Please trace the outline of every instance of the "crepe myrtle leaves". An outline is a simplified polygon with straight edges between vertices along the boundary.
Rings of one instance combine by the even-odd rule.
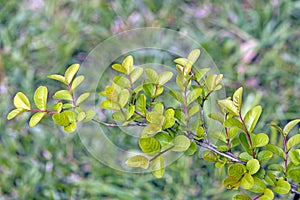
[[[227,189],[237,190],[242,189],[249,192],[246,194],[236,194],[231,198],[238,200],[248,200],[252,199],[249,195],[256,195],[253,199],[273,199],[279,195],[284,195],[290,192],[300,194],[300,190],[295,183],[300,183],[300,134],[295,130],[299,123],[300,119],[291,120],[282,128],[276,124],[271,123],[272,130],[279,133],[280,138],[279,142],[270,139],[267,133],[259,131],[259,121],[263,110],[260,105],[254,106],[245,112],[243,105],[243,87],[238,88],[230,98],[216,100],[220,111],[212,113],[206,113],[206,103],[213,93],[221,89],[223,75],[211,73],[209,68],[199,68],[195,67],[201,51],[197,49],[191,51],[187,57],[176,58],[174,67],[179,71],[174,78],[173,73],[167,71],[160,73],[150,68],[144,68],[136,66],[131,55],[125,57],[122,63],[116,63],[111,66],[118,74],[112,79],[112,83],[104,87],[100,93],[100,107],[106,110],[110,110],[111,117],[116,123],[111,124],[94,119],[96,113],[92,110],[84,111],[81,106],[89,96],[88,92],[76,96],[75,91],[84,80],[84,75],[77,75],[79,64],[72,64],[63,75],[54,74],[47,76],[51,79],[61,82],[64,87],[52,94],[57,103],[49,105],[48,89],[44,86],[38,87],[34,93],[32,102],[23,92],[18,92],[13,99],[15,109],[8,113],[7,120],[12,119],[25,112],[33,113],[28,123],[31,127],[36,126],[46,115],[51,115],[53,121],[67,132],[75,132],[78,122],[85,122],[93,119],[93,122],[108,126],[142,126],[138,143],[140,152],[126,160],[125,164],[130,167],[146,169],[150,169],[155,178],[162,178],[166,167],[165,162],[169,152],[180,153],[187,155],[194,155],[199,146],[205,148],[202,152],[203,161],[214,163],[214,167],[228,171],[223,183]],[[208,132],[206,125],[207,116],[222,126],[224,130]],[[172,80],[177,83],[169,87],[165,87]],[[216,144],[212,144],[208,141],[212,138],[216,139]]]
[[[21,92],[17,93],[14,98],[14,104],[16,108],[10,112],[7,116],[8,120],[12,119],[22,113],[27,112],[34,113],[30,118],[29,123],[30,127],[36,126],[47,114],[52,116],[53,121],[60,126],[62,126],[66,132],[73,132],[76,130],[76,126],[77,122],[83,121],[87,121],[91,120],[95,116],[95,112],[91,110],[85,112],[79,106],[89,97],[89,93],[82,93],[76,100],[74,93],[75,90],[85,78],[81,75],[76,77],[76,73],[78,72],[79,68],[79,64],[73,64],[65,72],[64,76],[55,74],[53,75],[49,75],[48,78],[61,82],[65,85],[66,89],[59,90],[53,94],[52,98],[60,100],[59,102],[51,106],[47,105],[48,99],[48,91],[47,87],[43,86],[38,87],[35,91],[33,98],[34,102],[36,108],[32,108],[31,104],[26,95]]]

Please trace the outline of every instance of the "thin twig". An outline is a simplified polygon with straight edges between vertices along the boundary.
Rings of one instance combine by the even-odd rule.
[[[139,122],[131,123],[124,125],[120,124],[108,123],[100,121],[96,119],[92,119],[92,121],[96,122],[96,123],[110,127],[119,127],[134,126],[145,126],[149,125],[147,123]]]

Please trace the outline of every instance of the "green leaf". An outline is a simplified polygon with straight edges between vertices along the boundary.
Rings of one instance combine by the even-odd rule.
[[[84,120],[86,116],[85,112],[79,112],[77,116],[77,121],[79,122]]]
[[[224,122],[224,117],[218,113],[211,113],[207,116],[215,120],[220,122],[222,125]]]
[[[132,106],[128,106],[128,109],[127,107],[125,114],[126,112],[126,120],[128,120],[133,116],[135,109],[134,105],[130,105]]]
[[[64,127],[64,131],[71,133],[75,131],[76,129],[76,122],[71,122],[70,124]]]
[[[84,79],[84,76],[82,75],[78,76],[73,80],[71,87],[71,90],[72,92],[81,84]]]
[[[170,108],[166,110],[165,113],[165,123],[163,127],[163,129],[167,129],[172,127],[175,123],[175,119],[174,117],[175,113],[174,109]]]
[[[157,178],[161,178],[164,174],[165,169],[164,164],[164,155],[161,155],[159,156],[152,161],[151,166],[153,175]]]
[[[195,76],[196,80],[200,81],[207,73],[209,70],[210,72],[210,68],[205,68],[198,70],[195,72]]]
[[[261,106],[257,106],[253,108],[246,113],[244,120],[246,126],[248,131],[251,133],[252,133],[260,117],[262,111],[262,107]]]
[[[157,84],[158,82],[158,76],[156,72],[152,69],[150,68],[146,68],[145,70],[145,74],[147,78],[148,79],[149,79],[151,83]]]
[[[271,172],[267,172],[267,173],[264,178],[264,179],[270,186],[274,186],[276,182],[277,182],[275,177],[273,173]]]
[[[55,123],[61,126],[65,126],[69,125],[70,122],[67,115],[63,112],[61,113],[57,113],[52,115],[52,118]]]
[[[267,135],[263,133],[258,133],[260,134],[253,135],[252,141],[253,145],[253,147],[262,147],[267,145],[269,141],[269,139],[268,135]]]
[[[250,154],[246,152],[242,152],[239,156],[239,159],[246,162],[254,158],[250,155]]]
[[[124,68],[126,67],[124,67],[120,64],[114,64],[113,63],[112,68],[117,71],[122,73],[127,74],[127,70]]]
[[[214,153],[208,150],[205,150],[202,154],[202,156],[205,161],[212,162],[216,162],[218,159],[217,155]]]
[[[160,132],[158,133],[154,136],[156,140],[157,139],[160,142],[162,149],[163,150],[168,148],[172,146],[173,145],[172,142],[172,137],[168,134],[164,132]]]
[[[223,74],[217,74],[219,75],[213,74],[209,74],[206,79],[207,80],[205,80],[208,91],[212,91],[216,90],[222,80],[223,76]]]
[[[104,100],[106,101],[101,102],[100,106],[105,109],[114,110],[120,110],[120,108],[118,104],[109,100]]]
[[[160,85],[164,85],[166,83],[172,78],[173,74],[172,72],[164,72],[160,74],[158,78],[158,82]]]
[[[238,181],[246,172],[246,168],[243,164],[235,163],[237,164],[233,164],[229,166],[228,171],[228,175],[232,177],[235,177]]]
[[[277,146],[273,144],[268,144],[267,146],[266,144],[266,149],[270,150],[271,151],[275,154],[281,157],[282,158],[286,157],[283,155],[285,154],[283,150]]]
[[[248,139],[245,133],[243,132],[242,131],[239,135],[239,138],[241,143],[243,147],[246,151],[247,153],[251,154],[252,152],[249,144]]]
[[[187,106],[191,104],[193,102],[201,95],[202,90],[201,88],[197,88],[193,90],[187,95],[187,100],[186,104]]]
[[[233,200],[252,200],[249,196],[242,194],[237,194],[233,196],[232,199]]]
[[[289,193],[290,189],[291,189],[290,184],[281,177],[282,178],[279,178],[273,189],[273,191],[279,194],[285,194]]]
[[[278,164],[270,164],[268,167],[269,170],[274,171],[284,172],[284,169],[282,165]]]
[[[52,75],[48,75],[47,77],[51,79],[56,80],[63,83],[67,85],[68,83],[66,81],[65,77],[60,75],[54,74]]]
[[[143,94],[142,94],[137,98],[136,102],[135,107],[136,105],[136,111],[140,113],[145,116],[146,114],[146,96]]]
[[[147,95],[152,98],[156,97],[155,96],[156,86],[154,84],[150,83],[146,83],[144,84],[143,85],[143,89],[146,94]]]
[[[174,62],[182,66],[186,66],[189,61],[187,58],[178,58],[174,60]]]
[[[115,88],[116,87],[110,86],[106,86],[105,90],[105,94],[108,99],[114,102],[117,102],[118,98],[118,94]]]
[[[300,149],[295,149],[293,150],[292,150],[289,152],[289,156],[293,164],[296,166],[300,165]]]
[[[178,86],[181,90],[185,90],[184,89],[187,84],[186,82],[185,84],[186,80],[185,78],[182,74],[178,74],[176,78],[176,82]]]
[[[172,97],[176,99],[179,103],[184,104],[184,98],[182,93],[176,90],[169,90],[170,93]]]
[[[134,167],[140,167],[144,169],[147,169],[149,166],[149,159],[146,157],[141,155],[137,155],[135,156],[134,156],[128,159],[125,163],[127,166]]]
[[[134,83],[139,79],[143,72],[143,68],[138,68],[140,67],[133,69],[131,73],[130,72],[130,77],[132,84]]]
[[[271,124],[269,125],[275,128],[275,129],[279,131],[282,135],[284,135],[283,132],[283,130],[281,129],[282,128],[275,124]]]
[[[128,56],[123,60],[122,65],[126,70],[126,74],[129,75],[131,73],[133,64],[133,57],[130,55]]]
[[[243,88],[241,87],[238,89],[237,89],[233,95],[233,100],[234,104],[237,108],[238,112],[242,111],[241,110],[242,104],[242,100]]]
[[[230,139],[235,137],[238,133],[238,128],[237,127],[233,127],[233,128],[228,129],[228,138]]]
[[[249,173],[245,173],[242,179],[241,178],[240,186],[245,189],[247,190],[252,188],[254,183],[254,179],[253,178]]]
[[[146,136],[149,135],[154,134],[162,130],[162,127],[157,124],[153,123],[150,123],[149,125],[144,128],[141,134],[142,136]]]
[[[121,108],[124,108],[127,103],[129,99],[129,95],[130,95],[128,90],[127,89],[123,89],[119,94],[118,99],[119,105],[120,103]]]
[[[26,110],[22,108],[17,108],[9,112],[7,116],[7,120],[10,120],[23,113],[24,112],[26,112]]]
[[[164,116],[156,112],[149,112],[146,116],[146,118],[148,122],[156,124],[162,126],[164,124],[165,118]]]
[[[300,181],[300,170],[298,169],[292,169],[294,170],[290,170],[287,172],[287,176],[293,180],[299,183]]]
[[[45,86],[41,86],[37,88],[34,94],[34,100],[36,107],[40,109],[41,110],[46,110],[47,108],[47,99],[48,91],[46,87]]]
[[[173,140],[174,149],[173,147],[172,150],[173,151],[178,152],[182,152],[187,150],[188,149],[190,145],[190,141],[186,136],[182,135],[180,135],[176,136]]]
[[[199,109],[199,106],[197,105],[195,105],[191,107],[188,111],[188,118],[190,118],[194,116],[194,115],[198,113]]]
[[[112,114],[112,118],[117,121],[122,121],[126,120],[123,114],[124,113],[117,111],[119,112],[115,112]]]
[[[141,149],[144,153],[146,153],[150,155],[154,155],[154,154],[159,152],[161,150],[161,146],[158,140],[153,137],[141,137],[139,141],[139,145]]]
[[[287,141],[287,145],[286,148],[287,146],[287,151],[288,151],[294,146],[300,144],[300,134],[297,134],[293,136]]]
[[[190,155],[194,155],[197,150],[197,146],[198,147],[196,143],[193,141],[192,141],[189,147],[185,152],[185,155],[192,156]]]
[[[283,130],[284,137],[285,136],[287,136],[295,126],[299,123],[300,123],[300,119],[298,119],[290,121],[288,124],[286,124]]]
[[[26,110],[30,110],[31,108],[30,103],[28,99],[25,94],[21,93],[23,92],[19,92],[15,95],[14,100],[14,104],[16,108],[24,109]]]
[[[248,161],[246,165],[246,167],[248,171],[251,175],[257,173],[260,168],[260,164],[258,160],[256,159],[252,159]]]
[[[237,190],[240,184],[239,180],[234,177],[230,176],[225,179],[224,180],[224,185],[225,185],[227,189],[232,189]]]
[[[66,103],[62,105],[62,109],[69,109],[74,107],[75,106],[71,103]]]
[[[234,102],[228,99],[223,99],[225,100],[219,100],[218,103],[221,107],[222,108],[223,108],[229,112],[231,114],[235,116],[239,116],[239,113],[237,108],[234,104]]]
[[[130,81],[126,78],[122,76],[118,75],[119,76],[115,76],[113,80],[114,83],[122,88],[126,87],[130,88]]]
[[[40,122],[40,120],[48,113],[44,112],[38,112],[33,115],[32,116],[30,119],[29,123],[30,127],[33,127]]]
[[[67,90],[60,90],[56,92],[55,93],[53,96],[54,99],[58,99],[72,101],[72,97],[69,91]]]
[[[199,49],[195,49],[191,51],[188,56],[188,60],[192,63],[194,64],[197,60],[199,58],[200,54],[201,53]]]
[[[82,94],[77,98],[76,102],[76,106],[79,106],[81,104],[89,97],[90,93],[88,92]]]
[[[274,198],[274,194],[272,190],[268,188],[266,188],[264,192],[264,195],[259,198],[259,200],[273,200]]]
[[[75,75],[78,71],[80,66],[79,64],[73,64],[66,70],[65,75],[65,79],[66,83],[70,84],[72,81]]]
[[[264,183],[261,179],[257,177],[253,177],[254,181],[253,187],[249,190],[255,193],[264,193],[265,189],[266,189],[266,185]]]
[[[86,116],[84,122],[87,122],[93,119],[96,114],[94,110],[89,110],[86,112]]]
[[[273,157],[273,153],[271,151],[267,150],[262,150],[264,151],[260,151],[258,154],[257,159],[261,162],[266,161],[272,158]]]
[[[152,110],[157,113],[161,115],[163,115],[164,111],[164,105],[160,102],[152,102],[152,104],[151,104],[153,108]]]
[[[228,128],[232,128],[236,127],[244,131],[245,131],[245,129],[242,123],[238,120],[234,118],[228,118],[230,119],[226,119],[224,122],[224,126]]]

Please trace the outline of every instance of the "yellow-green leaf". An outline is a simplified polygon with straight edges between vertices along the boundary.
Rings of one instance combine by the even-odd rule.
[[[245,173],[242,179],[241,178],[240,186],[245,189],[247,190],[248,189],[252,188],[254,183],[254,179],[253,178],[249,173]]]
[[[252,200],[249,196],[242,194],[237,194],[233,196],[232,199],[233,200]]]
[[[294,146],[300,144],[300,134],[297,134],[293,136],[288,140],[287,145],[287,151],[288,151]]]
[[[71,133],[75,131],[76,129],[76,122],[74,122],[76,121],[72,122],[68,125],[64,127],[64,131]]]
[[[290,189],[291,189],[290,184],[281,177],[280,177],[275,185],[275,188],[274,186],[273,191],[279,194],[285,194],[289,193]]]
[[[288,124],[286,124],[283,130],[284,137],[285,136],[287,136],[295,126],[299,123],[300,123],[300,119],[298,119],[290,121]]]
[[[234,104],[233,101],[232,101],[228,99],[223,99],[225,100],[219,100],[218,103],[221,107],[222,108],[226,109],[229,113],[235,116],[239,116],[239,112],[237,108]]]
[[[121,108],[124,108],[127,103],[129,99],[129,95],[130,95],[128,90],[127,89],[123,89],[119,94],[118,99],[118,103],[120,104]]]
[[[39,112],[35,113],[35,114],[31,116],[29,123],[30,127],[33,127],[40,122],[40,120],[48,113],[44,112]]]
[[[118,94],[116,90],[113,86],[106,86],[105,91],[106,97],[110,100],[114,102],[117,102],[118,98]]]
[[[255,106],[255,107],[249,110],[246,114],[244,120],[246,126],[248,131],[251,133],[252,133],[260,117],[262,111],[262,107],[260,106]]]
[[[114,64],[113,63],[112,68],[119,72],[126,74],[127,74],[127,70],[120,64]]]
[[[104,100],[106,101],[101,102],[100,106],[105,109],[114,110],[120,110],[120,106],[116,103],[109,100]]]
[[[22,108],[20,109],[30,110],[31,108],[30,103],[28,99],[25,94],[21,93],[23,92],[19,92],[15,95],[14,100],[14,104],[16,108]]]
[[[140,67],[133,69],[131,73],[130,72],[130,77],[132,84],[136,82],[142,74],[143,72],[143,68],[138,68]]]
[[[146,98],[144,94],[142,94],[137,98],[136,102],[135,107],[136,105],[136,111],[143,115],[146,115]]]
[[[165,112],[165,123],[163,127],[165,129],[172,127],[175,123],[175,117],[174,119],[175,112],[173,108],[168,108]]]
[[[262,147],[267,145],[269,141],[269,139],[268,135],[267,135],[263,133],[258,133],[260,134],[253,135],[253,147]]]
[[[145,70],[145,74],[146,76],[150,81],[150,83],[155,83],[155,85],[158,81],[158,76],[156,72],[154,70],[150,68],[146,68]]]
[[[163,154],[159,156],[153,160],[151,164],[152,170],[153,175],[157,178],[161,178],[164,174],[165,169],[164,164],[164,156]]]
[[[53,75],[46,76],[51,79],[56,80],[65,84],[67,84],[67,83],[64,76],[55,74],[51,74]]]
[[[65,75],[65,79],[68,85],[69,84],[72,82],[72,81],[75,75],[78,71],[80,66],[79,64],[73,64],[66,70]]]
[[[122,65],[126,70],[126,74],[129,75],[131,73],[133,64],[133,57],[130,55],[128,56],[123,60]]]
[[[197,88],[193,90],[187,95],[187,101],[186,103],[187,107],[189,105],[197,99],[200,95],[202,91],[202,90],[201,88]]]
[[[62,102],[58,102],[58,103],[53,105],[53,109],[56,110],[57,113],[60,113],[62,109],[63,105]]]
[[[241,87],[238,89],[237,89],[233,95],[233,101],[235,106],[237,107],[239,113],[241,110],[242,104],[242,100],[243,88]]]
[[[248,161],[246,165],[246,167],[248,171],[251,175],[257,173],[260,168],[260,165],[258,160],[256,159],[252,159]]]
[[[92,120],[96,114],[94,110],[88,110],[86,113],[86,118],[85,116],[84,122],[86,122]]]
[[[68,90],[60,90],[56,92],[53,96],[54,99],[58,99],[72,101],[72,96]]]
[[[79,122],[85,119],[86,115],[85,112],[79,112],[77,116],[77,121]]]
[[[52,118],[55,123],[61,126],[67,126],[69,124],[69,120],[67,115],[63,112],[61,113],[57,113],[52,115]]]
[[[151,155],[152,155],[160,151],[161,150],[161,146],[158,140],[153,137],[141,137],[139,141],[139,145],[143,152],[148,154]]]
[[[201,53],[199,49],[195,49],[193,50],[192,50],[188,56],[188,60],[192,63],[194,64],[197,60],[199,58],[200,54]]]
[[[26,112],[26,110],[22,108],[17,108],[13,110],[8,113],[7,118],[8,120],[12,119],[21,114],[24,112]]]
[[[134,156],[128,159],[125,163],[127,165],[131,167],[140,167],[144,169],[147,169],[149,166],[149,159],[146,157],[141,155],[137,155],[135,156]]]
[[[78,76],[73,80],[71,88],[71,91],[73,91],[81,84],[84,79],[84,77],[85,76],[82,75]]]
[[[179,135],[175,137],[173,141],[174,148],[172,148],[172,151],[178,152],[182,152],[187,150],[188,149],[190,145],[190,141],[186,136],[182,135]]]
[[[44,86],[39,86],[41,87],[37,88],[34,94],[34,100],[36,107],[40,109],[41,110],[46,110],[47,105],[47,101],[48,91],[46,87]]]
[[[84,93],[80,95],[76,101],[76,106],[78,106],[82,103],[89,97],[90,93],[88,92],[86,93]]]
[[[158,78],[158,82],[160,85],[164,85],[166,83],[172,78],[173,74],[172,72],[164,72],[160,74]]]

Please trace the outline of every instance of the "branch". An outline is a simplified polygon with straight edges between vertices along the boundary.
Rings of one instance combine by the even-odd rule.
[[[145,126],[149,125],[147,123],[139,122],[131,123],[124,125],[120,124],[108,123],[100,121],[96,119],[92,119],[92,121],[96,122],[96,123],[110,127],[119,127],[134,126]]]

